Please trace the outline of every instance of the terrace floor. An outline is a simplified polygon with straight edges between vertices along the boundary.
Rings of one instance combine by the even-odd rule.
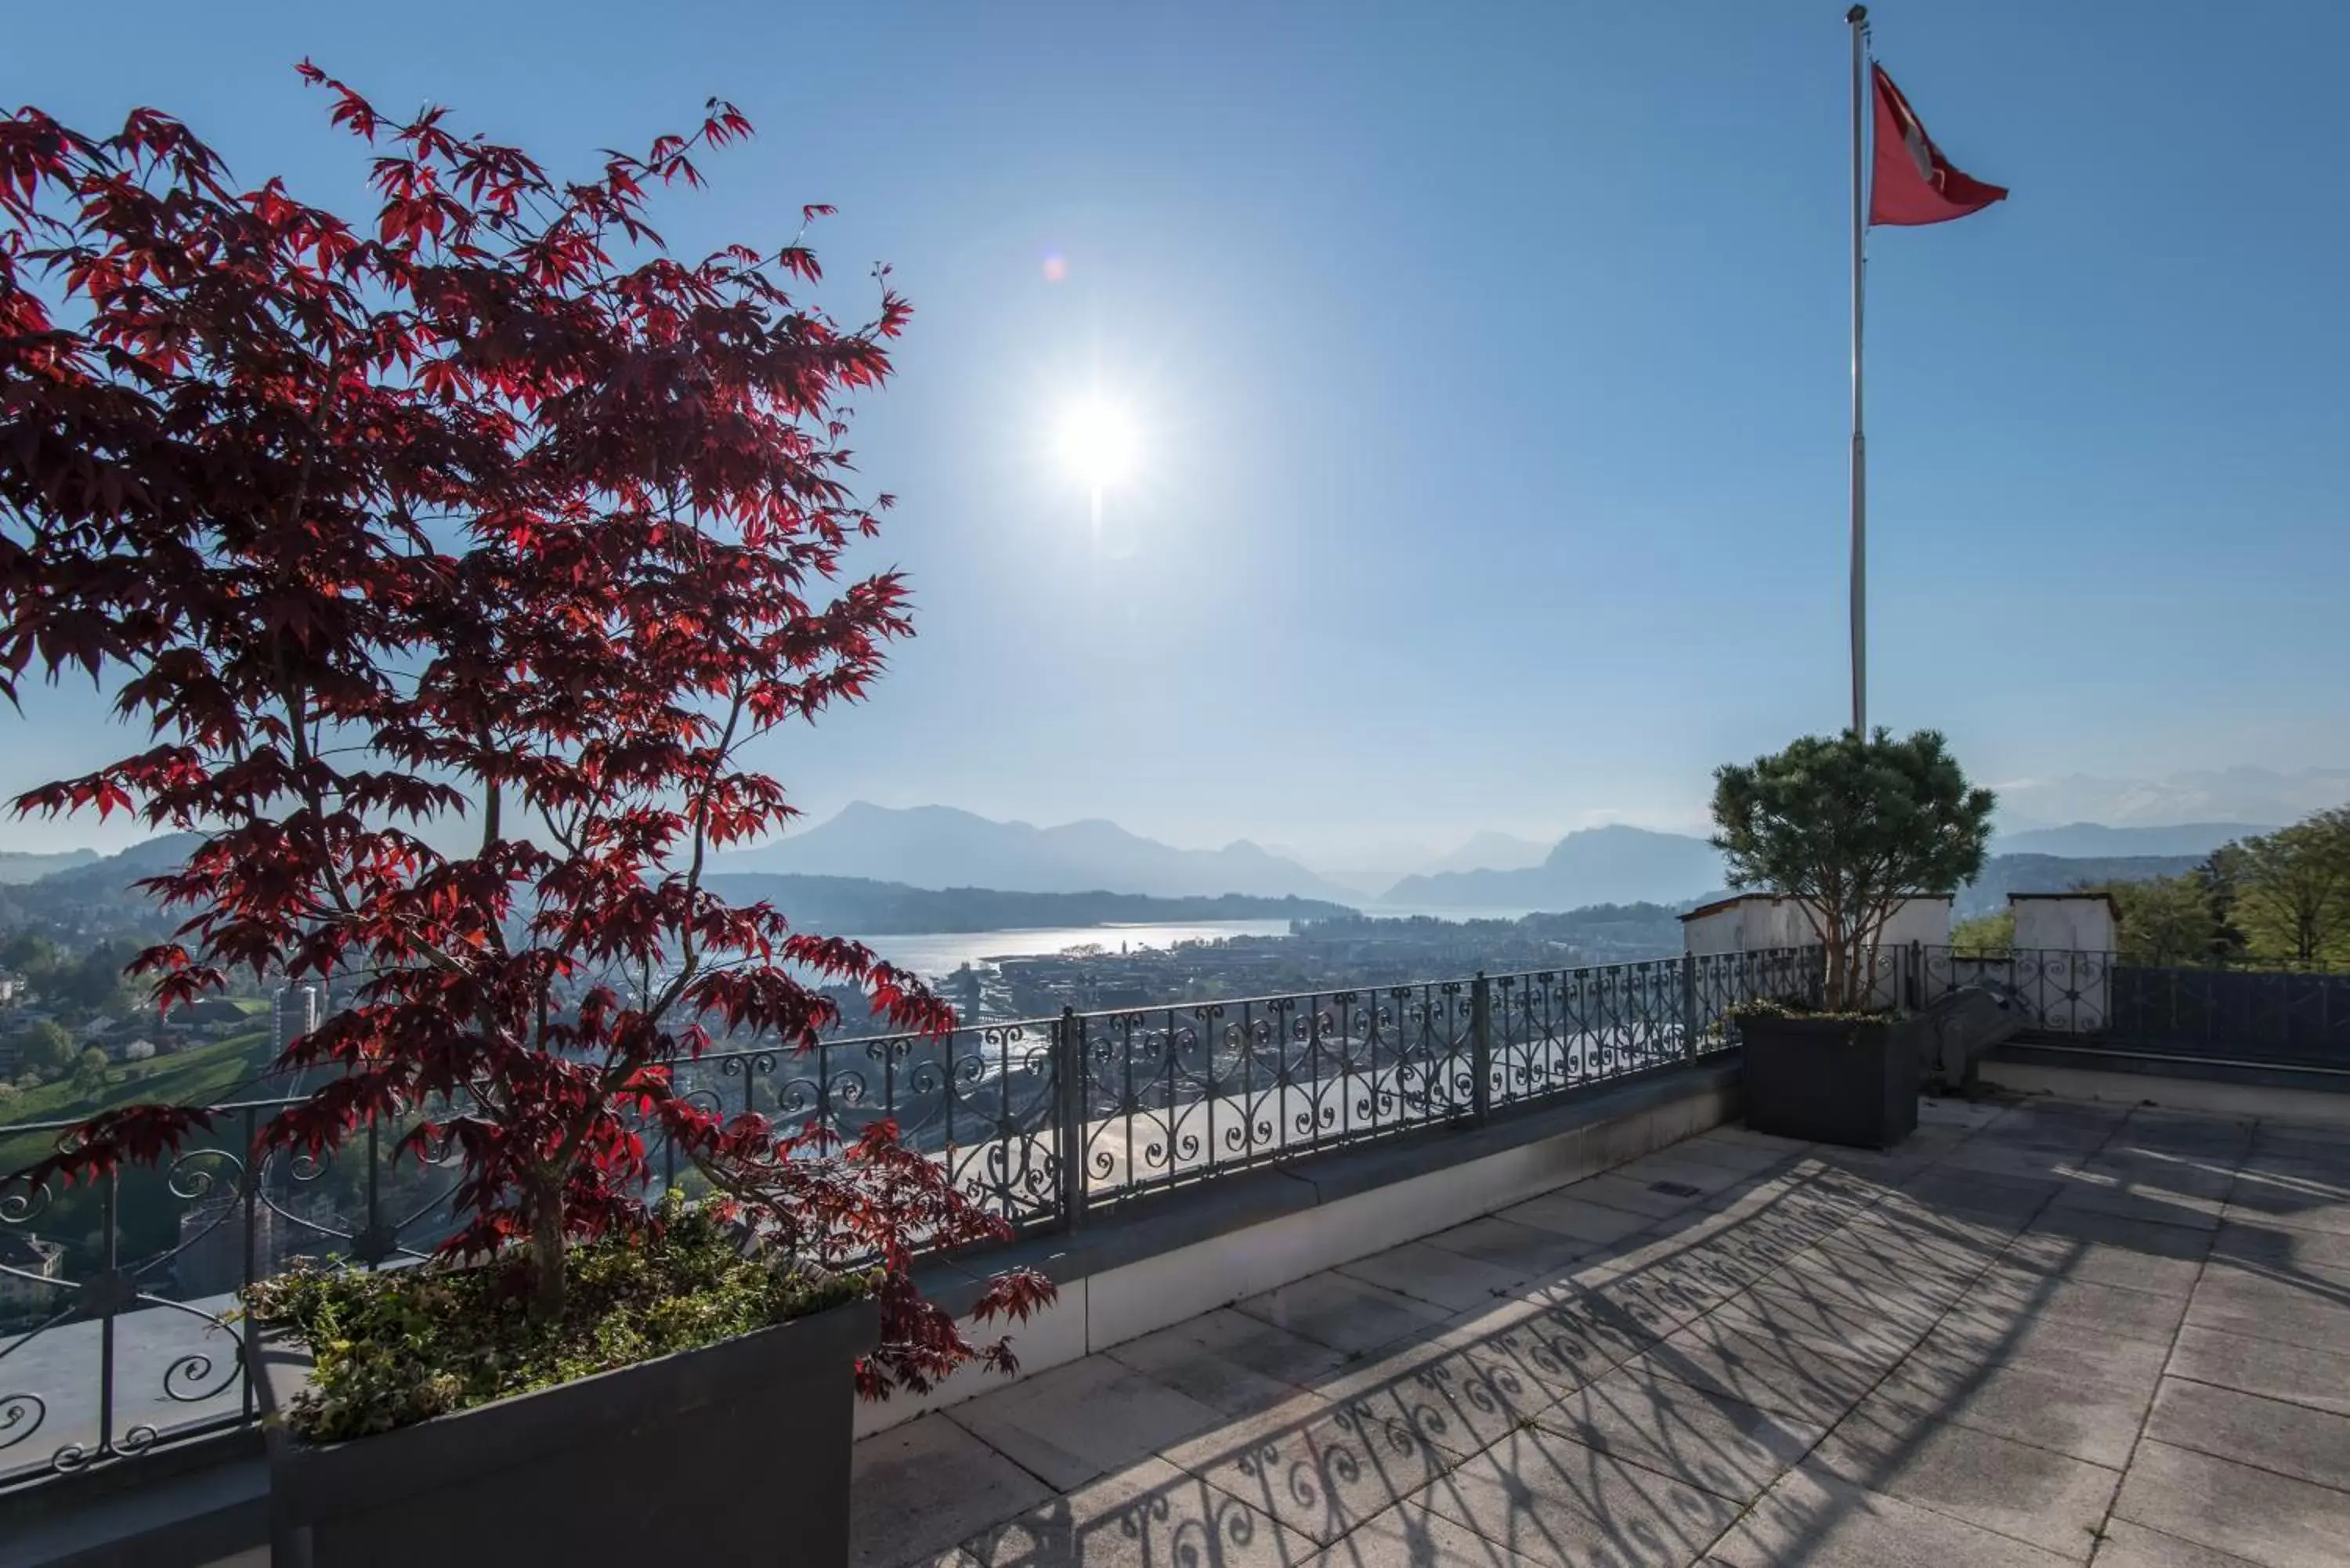
[[[2350,1130],[2047,1100],[1928,1103],[1918,1134],[1889,1156],[1816,1148],[1725,1128],[1497,1214],[1217,1311],[870,1438],[858,1446],[855,1498],[858,1568],[1462,1564],[1978,1565],[2339,1564],[2350,1560]]]

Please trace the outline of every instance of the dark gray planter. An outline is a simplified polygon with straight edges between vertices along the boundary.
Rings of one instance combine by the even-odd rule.
[[[1879,1149],[1892,1147],[1916,1129],[1919,1085],[1919,1019],[1866,1020],[1750,1015],[1740,1020],[1743,1054],[1742,1088],[1747,1125],[1755,1130],[1807,1141]]]
[[[264,1338],[255,1378],[267,1425],[273,1568],[466,1568],[557,1563],[567,1568],[625,1568],[769,1559],[834,1568],[847,1563],[855,1361],[879,1343],[879,1307],[862,1300],[702,1349],[674,1355],[368,1438],[318,1446],[299,1440],[276,1418],[308,1377],[308,1355],[281,1338]]]

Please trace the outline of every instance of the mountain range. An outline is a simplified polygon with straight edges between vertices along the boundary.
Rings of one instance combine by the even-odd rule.
[[[1997,782],[2002,826],[2015,832],[2085,822],[2125,827],[2158,827],[2179,823],[2231,825],[2238,834],[2259,831],[2251,825],[2293,823],[2317,811],[2350,802],[2350,768],[2309,768],[2289,771],[2241,765],[2221,768],[2182,771],[2158,778],[2106,776],[2079,774]]]
[[[93,863],[99,858],[96,851],[85,847],[68,851],[50,853],[14,851],[0,851],[0,885],[16,885],[32,882],[57,872]]]
[[[1097,818],[1042,828],[1022,822],[998,822],[948,806],[889,808],[858,802],[827,820],[764,846],[715,857],[712,868],[729,873],[766,872],[860,877],[931,888],[981,888],[1020,892],[1109,892],[1168,897],[1289,896],[1350,903],[1357,897],[1299,864],[1243,839],[1215,850],[1180,850]]]
[[[1211,850],[1178,848],[1097,819],[1043,828],[936,805],[896,810],[861,803],[768,846],[716,856],[712,874],[858,879],[868,888],[803,886],[797,892],[866,921],[941,917],[945,907],[899,894],[953,890],[962,900],[955,924],[978,917],[970,911],[997,896],[1068,895],[1188,899],[1295,899],[1404,911],[1566,910],[1604,904],[1686,905],[1721,891],[1727,881],[1721,857],[1702,837],[1617,825],[1573,831],[1549,847],[1494,832],[1473,836],[1429,872],[1353,888],[1245,839]],[[1994,840],[1992,863],[1961,902],[1970,907],[1995,905],[2006,891],[2054,891],[2085,881],[2127,879],[2181,871],[2223,843],[2268,829],[2242,822],[2208,821],[2175,825],[2117,826],[2087,822],[2009,833]],[[183,861],[195,836],[176,834],[102,858],[87,850],[0,858],[0,928],[28,922],[88,929],[151,927],[161,916],[127,885]],[[1190,910],[1159,919],[1220,918]],[[26,877],[41,862],[53,863],[46,876]]]
[[[1604,903],[1679,903],[1722,887],[1726,878],[1721,855],[1703,838],[1614,824],[1569,833],[1538,864],[1512,869],[1482,868],[1405,877],[1378,899],[1386,905],[1446,909],[1567,909]]]
[[[2037,829],[1997,836],[1991,846],[1993,855],[2049,856],[2070,857],[2203,857],[2229,843],[2274,831],[2274,827],[2238,822],[2209,822],[2155,826],[2116,826],[2090,822],[2076,822],[2064,826]]]

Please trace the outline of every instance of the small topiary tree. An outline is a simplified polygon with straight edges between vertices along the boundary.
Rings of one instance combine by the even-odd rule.
[[[1796,898],[1825,950],[1825,1006],[1832,1011],[1856,1011],[1866,1005],[1881,930],[1901,899],[1911,896],[1950,893],[1981,872],[1996,797],[1990,791],[1970,786],[1940,734],[1924,730],[1898,742],[1881,727],[1870,736],[1804,737],[1776,754],[1717,769],[1712,808],[1715,846],[1725,854],[1733,888],[1765,889]]]

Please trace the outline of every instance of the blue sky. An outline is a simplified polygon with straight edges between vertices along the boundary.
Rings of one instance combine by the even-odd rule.
[[[392,110],[428,99],[563,168],[688,122],[712,92],[740,103],[762,134],[706,165],[713,189],[659,210],[679,248],[781,241],[805,202],[841,208],[816,234],[837,312],[866,304],[865,263],[886,258],[919,311],[892,387],[858,410],[864,471],[903,504],[872,565],[902,564],[918,585],[920,630],[868,706],[775,745],[772,762],[806,808],[939,801],[1040,822],[1100,815],[1181,844],[1254,836],[1342,864],[1493,827],[1543,836],[1595,819],[1694,824],[1712,764],[1844,722],[1847,74],[1838,5],[250,5],[32,7],[11,20],[0,103],[33,102],[93,130],[147,102],[188,118],[250,182],[282,171],[307,199],[353,205],[363,164],[289,67],[307,53]],[[2333,166],[2350,6],[1894,2],[1874,7],[1877,47],[1953,161],[2015,195],[1977,218],[1871,236],[1872,718],[1944,729],[1983,779],[2350,765],[2350,572],[2349,210]],[[1107,497],[1108,551],[1093,551],[1085,491],[1052,457],[1058,411],[1097,380],[1133,411],[1146,448],[1139,474]],[[34,700],[0,752],[0,788],[95,760],[113,741],[85,687]],[[78,826],[10,829],[25,846],[109,837]]]

